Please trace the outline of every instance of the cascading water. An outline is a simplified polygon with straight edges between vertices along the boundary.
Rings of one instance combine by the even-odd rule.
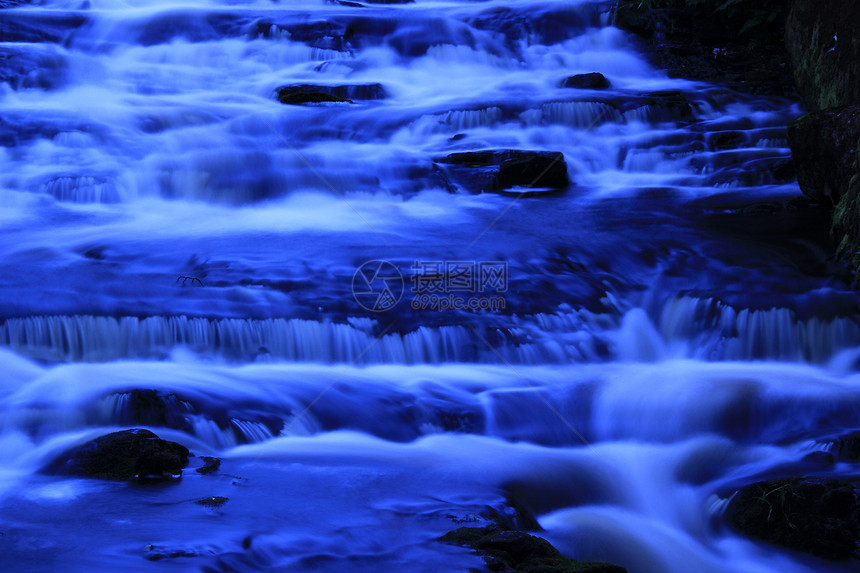
[[[786,124],[802,112],[794,101],[744,95],[718,86],[671,78],[649,65],[635,39],[612,25],[612,2],[517,0],[420,0],[405,4],[340,2],[47,0],[0,11],[0,560],[8,571],[150,571],[154,566],[183,570],[459,571],[480,566],[480,558],[435,540],[513,493],[535,513],[546,538],[572,558],[615,562],[633,573],[849,571],[852,564],[823,562],[744,539],[719,523],[728,492],[765,477],[787,475],[856,476],[849,462],[817,465],[807,456],[860,427],[860,311],[844,270],[827,258],[831,248],[813,209],[794,206],[799,190],[787,171]],[[147,487],[41,474],[61,451],[118,429],[145,427],[223,465],[207,477],[188,470],[176,485]],[[524,186],[472,194],[486,167],[445,163],[451,153],[507,149],[561,153],[571,185],[517,197]],[[504,304],[478,310],[433,308],[416,287],[424,269],[450,263],[505,264],[504,285],[491,294]],[[402,298],[390,308],[369,310],[356,292],[356,272],[367,261],[385,261],[402,273]],[[565,77],[598,71],[609,79],[607,89],[561,87]],[[288,99],[316,89],[329,101],[296,105]],[[185,502],[214,496],[230,498],[221,508]]]

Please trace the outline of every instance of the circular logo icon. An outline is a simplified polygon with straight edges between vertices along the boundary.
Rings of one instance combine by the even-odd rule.
[[[356,270],[352,282],[352,291],[355,299],[364,309],[374,312],[383,312],[391,309],[400,301],[404,290],[404,281],[401,273],[395,265],[387,261],[379,260],[372,260],[364,263]]]

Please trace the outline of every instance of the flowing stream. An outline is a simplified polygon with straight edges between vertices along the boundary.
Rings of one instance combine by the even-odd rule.
[[[462,571],[483,565],[469,550],[435,541],[511,496],[535,513],[545,537],[570,558],[613,562],[635,573],[792,573],[852,570],[852,564],[828,563],[744,539],[721,524],[720,513],[733,490],[766,477],[800,475],[857,476],[856,463],[819,464],[811,452],[831,449],[833,440],[860,428],[860,313],[849,275],[833,258],[824,215],[804,205],[790,169],[784,126],[803,112],[795,101],[745,95],[722,87],[673,78],[650,65],[635,38],[613,26],[612,3],[577,0],[421,0],[405,4],[297,0],[49,0],[0,10],[0,565],[4,571]],[[197,457],[175,485],[139,485],[49,476],[39,471],[63,450],[109,432],[139,426],[187,446]],[[437,160],[453,153],[491,149],[561,152],[571,185],[553,194],[473,193]],[[473,285],[472,298],[495,301],[492,309],[446,309],[417,287],[426,270],[452,264],[504,268],[490,298]],[[380,282],[400,299],[378,313],[353,291],[367,260],[388,270]],[[279,86],[345,86],[347,102],[280,104]],[[609,89],[561,88],[565,77],[597,71],[609,78]],[[207,454],[224,460],[218,473],[203,476],[193,470]],[[209,495],[230,498],[218,509],[188,502]]]

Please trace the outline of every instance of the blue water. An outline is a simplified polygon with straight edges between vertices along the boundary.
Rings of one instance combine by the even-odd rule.
[[[359,7],[321,1],[48,1],[0,11],[0,564],[8,571],[458,571],[482,566],[481,558],[434,540],[513,495],[534,511],[546,537],[569,557],[618,563],[633,573],[849,571],[857,565],[826,563],[746,540],[721,525],[719,515],[730,492],[767,475],[857,475],[852,464],[815,465],[803,457],[860,427],[860,314],[849,274],[833,256],[825,215],[797,200],[801,193],[789,173],[785,126],[803,112],[796,101],[739,94],[724,87],[672,78],[649,64],[638,40],[613,26],[611,2],[514,0],[432,1]],[[144,426],[198,455],[177,484],[146,486],[47,476],[38,471],[66,449],[114,430]],[[474,192],[435,158],[487,148],[561,152],[572,185],[543,196]],[[447,264],[450,269],[502,265],[502,283],[456,289],[451,276],[441,278],[451,295],[496,301],[491,309],[447,309],[417,285]],[[355,85],[381,83],[386,98],[299,106],[278,103],[276,89],[287,84]],[[367,261],[382,261],[391,274],[373,279],[372,294],[390,287],[398,299],[378,313],[356,286]],[[171,414],[156,424],[134,419],[136,391],[155,391]],[[613,84],[608,90],[561,88],[564,77],[601,71]],[[205,477],[193,471],[204,454],[224,459],[219,472]],[[210,495],[230,498],[217,510],[190,502]]]

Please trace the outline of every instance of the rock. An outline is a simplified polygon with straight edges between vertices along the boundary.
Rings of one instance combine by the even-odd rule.
[[[307,84],[284,86],[278,88],[278,99],[282,104],[301,105],[309,103],[335,102],[352,103],[356,100],[374,100],[388,97],[381,83],[369,84],[327,86]]]
[[[860,105],[860,36],[856,33],[857,19],[857,3],[853,0],[834,0],[827,5],[827,10],[822,10],[820,2],[813,0],[791,0],[785,28],[785,44],[790,54],[794,77],[798,91],[808,109],[818,110],[849,105]]]
[[[449,179],[471,192],[501,192],[518,187],[525,187],[522,192],[529,193],[528,188],[538,189],[543,188],[558,190],[567,188],[570,184],[567,172],[567,168],[562,152],[506,150],[478,151],[454,153],[447,156],[434,158],[435,162],[443,165]]]
[[[598,72],[593,72],[591,73],[574,75],[567,78],[562,82],[562,87],[588,89],[607,89],[611,85],[607,78]]]
[[[195,414],[196,410],[189,402],[172,393],[159,392],[155,390],[135,389],[121,395],[124,399],[120,402],[123,407],[119,412],[118,423],[122,425],[136,425],[165,427],[182,430],[191,430],[191,426],[188,420],[188,416]]]
[[[482,528],[463,527],[448,533],[438,539],[443,542],[473,548],[483,559],[491,571],[559,573],[573,572],[590,573],[627,573],[625,568],[605,563],[586,562],[578,561],[565,557],[545,539],[518,531],[501,531],[491,526]]]
[[[205,475],[207,475],[216,471],[220,468],[221,461],[219,458],[204,456],[202,458],[204,465],[196,469],[196,472]]]
[[[0,46],[0,83],[6,82],[15,90],[28,88],[49,89],[54,89],[65,83],[67,74],[67,63],[64,57],[52,50],[38,50],[28,45],[28,48]]]
[[[738,491],[731,499],[724,517],[733,528],[751,538],[816,556],[824,559],[839,560],[857,556],[857,545],[860,540],[860,504],[855,486],[851,483],[837,480],[808,478],[787,478],[754,483]]]
[[[804,194],[816,200],[836,205],[847,192],[852,179],[858,172],[854,165],[860,139],[860,106],[849,106],[810,113],[794,121],[788,128],[788,140],[796,167],[798,182]]]
[[[764,4],[760,2],[675,2],[671,0],[653,0],[646,3],[639,0],[620,0],[616,7],[615,26],[638,35],[648,47],[648,57],[656,66],[667,70],[670,76],[721,83],[737,90],[749,93],[790,96],[796,92],[788,70],[789,57],[781,40],[783,6],[780,2]]]
[[[228,502],[229,498],[222,496],[212,496],[210,497],[194,500],[194,503],[201,505],[210,509],[216,509],[222,506]]]
[[[721,132],[715,132],[711,134],[708,140],[711,149],[715,150],[719,150],[738,149],[736,148],[747,146],[748,142],[747,135],[739,131],[723,131]]]
[[[42,10],[12,10],[4,12],[2,22],[0,26],[2,42],[53,43],[61,44],[70,40],[77,30],[89,23],[89,18],[84,11]],[[6,0],[6,6],[0,5],[0,9],[16,7],[27,3]]]
[[[187,448],[177,443],[163,440],[150,431],[142,429],[133,429],[108,434],[86,443],[65,453],[46,468],[47,473],[65,475],[73,475],[100,479],[121,480],[171,479],[174,475],[181,475],[182,469],[187,465],[189,452]]]
[[[860,431],[856,431],[824,442],[828,447],[829,452],[838,462],[860,463]]]

